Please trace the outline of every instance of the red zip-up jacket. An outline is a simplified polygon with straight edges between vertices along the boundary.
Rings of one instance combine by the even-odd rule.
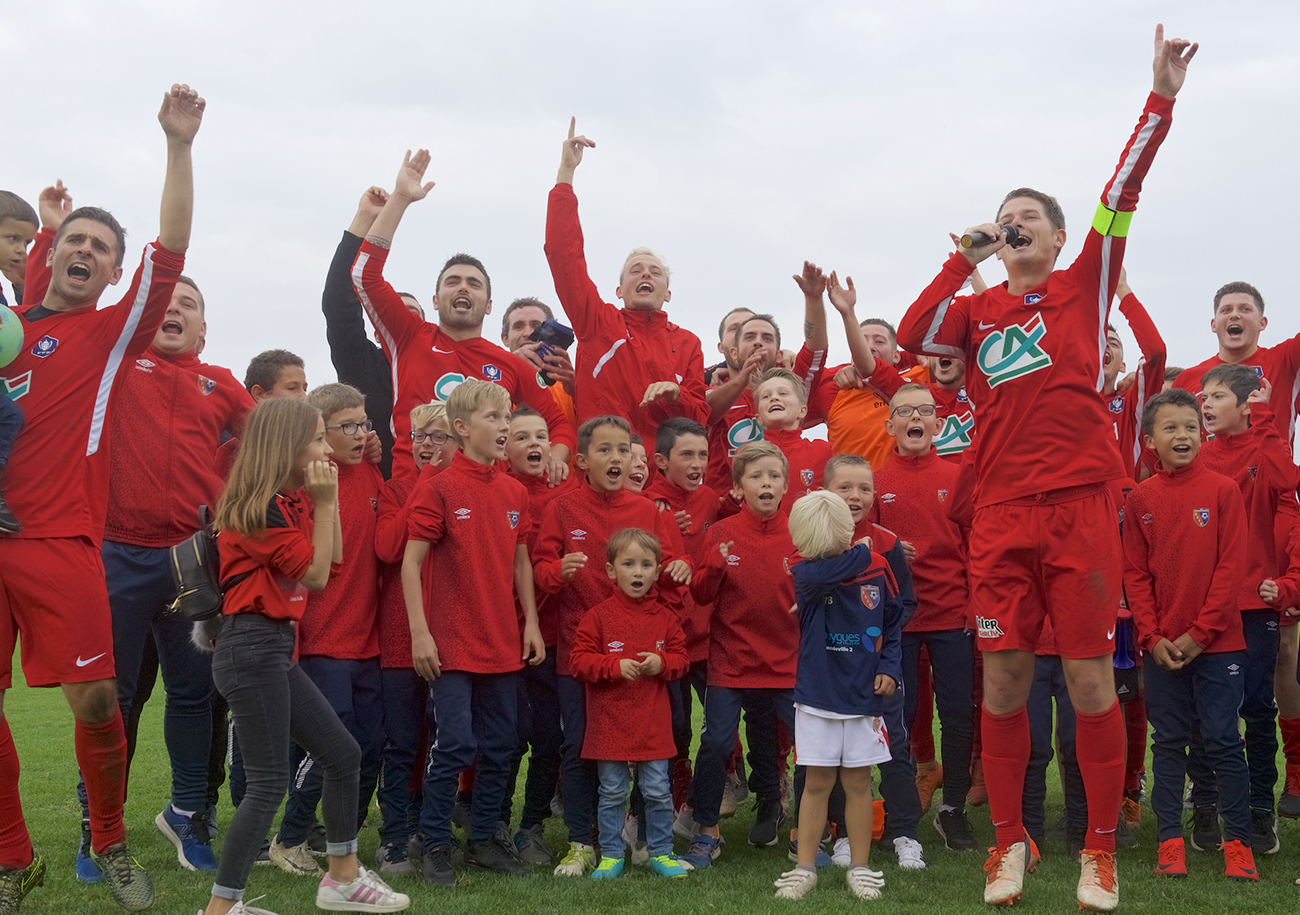
[[[165,548],[180,542],[198,531],[198,507],[205,504],[212,510],[225,483],[214,467],[213,454],[220,444],[223,431],[237,437],[254,402],[246,390],[227,369],[202,363],[193,352],[171,357],[150,346],[124,371],[117,390],[118,408],[110,418],[113,463],[104,536],[107,540],[144,547]]]
[[[1119,302],[1119,307],[1135,337],[1141,353],[1141,359],[1134,383],[1122,394],[1100,395],[1111,415],[1117,443],[1128,477],[1136,482],[1139,478],[1139,469],[1143,463],[1153,468],[1158,460],[1153,452],[1143,446],[1141,433],[1142,417],[1147,402],[1163,389],[1166,361],[1166,346],[1152,319],[1134,294],[1130,293]]]
[[[781,502],[782,510],[788,513],[796,500],[806,494],[822,487],[824,468],[834,453],[828,441],[804,438],[799,430],[764,429],[764,439],[778,447],[787,459],[789,469],[787,491]]]
[[[610,761],[639,761],[672,759],[676,754],[667,682],[682,677],[689,666],[682,630],[672,610],[648,596],[637,602],[615,588],[614,595],[586,612],[576,632],[569,663],[573,676],[586,682],[586,723],[582,751],[583,758]],[[622,679],[620,660],[640,661],[639,652],[659,653],[663,666],[659,675],[630,681]]]
[[[791,609],[795,604],[793,580],[789,572],[789,559],[795,552],[783,510],[769,517],[760,516],[746,504],[733,516],[719,520],[710,527],[703,555],[697,558],[700,566],[689,588],[697,602],[715,604],[710,623],[708,685],[735,688],[793,689],[799,645],[799,622]],[[730,541],[734,545],[725,561],[717,546]]]
[[[1247,564],[1237,601],[1239,610],[1261,609],[1268,606],[1258,592],[1259,584],[1266,579],[1276,579],[1281,573],[1277,554],[1274,527],[1280,499],[1297,488],[1297,471],[1285,442],[1279,434],[1271,411],[1267,404],[1251,404],[1251,428],[1238,435],[1218,434],[1202,445],[1196,463],[1235,481],[1241,491],[1246,511],[1247,536],[1246,543]]]
[[[548,504],[558,496],[586,483],[577,476],[570,476],[559,487],[550,487],[547,474],[534,475],[517,473],[511,469],[509,474],[524,486],[529,498],[529,515],[535,519],[541,519]],[[535,589],[535,596],[540,634],[549,653],[553,653],[558,637],[558,606],[551,596],[543,593],[540,589]],[[528,546],[531,558],[534,554],[540,524],[534,523],[528,538]]]
[[[393,391],[394,475],[407,475],[414,472],[409,414],[415,406],[435,400],[444,402],[455,387],[468,378],[480,378],[499,384],[509,392],[514,403],[527,403],[546,420],[552,442],[566,445],[572,453],[576,445],[576,432],[531,365],[518,356],[482,337],[457,341],[442,333],[439,327],[414,315],[382,274],[389,252],[364,241],[351,270],[354,288],[377,333],[381,346],[391,365]]]
[[[640,528],[656,535],[661,545],[664,566],[676,559],[685,559],[675,520],[659,511],[649,498],[622,489],[611,491],[599,490],[585,482],[579,487],[552,500],[544,510],[532,555],[536,590],[552,596],[558,623],[556,647],[557,674],[570,675],[569,658],[577,628],[588,610],[612,596],[615,586],[606,572],[606,546],[611,535],[622,528]],[[587,554],[586,565],[577,571],[567,583],[559,578],[563,555],[575,552]],[[662,573],[658,583],[660,589],[681,587]]]
[[[917,600],[917,611],[903,629],[907,632],[927,632],[966,628],[968,624],[969,598],[965,547],[959,527],[946,516],[946,504],[955,490],[958,468],[950,462],[943,460],[932,445],[930,451],[920,457],[896,453],[893,460],[875,474],[875,498],[869,516],[898,537],[913,544],[916,550],[915,558],[909,565]]]
[[[560,301],[577,338],[575,404],[579,424],[593,417],[607,414],[625,417],[652,449],[658,426],[670,416],[684,416],[706,424],[711,413],[705,400],[704,369],[701,343],[695,334],[670,322],[663,311],[620,309],[604,301],[588,273],[576,196],[571,184],[559,183],[550,191],[547,214],[545,252]],[[642,410],[640,406],[647,388],[654,382],[674,382],[680,387],[680,398],[674,402],[659,401]]]
[[[353,465],[334,461],[338,471],[338,502],[344,546],[343,560],[322,590],[309,594],[298,630],[299,656],[320,656],[337,659],[362,660],[379,656],[379,565],[375,549],[376,516],[379,496],[384,481],[377,465],[366,462]]]
[[[1245,650],[1237,597],[1247,565],[1246,515],[1241,495],[1230,479],[1208,469],[1199,457],[1192,464],[1173,472],[1160,469],[1129,494],[1123,543],[1125,555],[1124,587],[1141,646],[1149,652],[1162,637],[1171,641],[1186,633],[1207,653]]]
[[[374,538],[375,552],[380,564],[379,641],[382,668],[413,668],[411,635],[401,582],[401,566],[408,538],[409,500],[418,480],[428,471],[431,476],[440,470],[436,465],[427,465],[420,476],[397,476],[385,482],[379,493]]]
[[[681,533],[686,556],[698,559],[706,545],[708,530],[718,517],[719,502],[716,494],[707,485],[701,485],[691,492],[672,483],[661,475],[642,494],[657,502],[661,501],[667,504],[670,523],[676,524],[675,516],[678,511],[685,511],[691,518],[690,528]],[[690,662],[707,661],[709,653],[709,623],[713,604],[699,604],[687,588],[679,591],[681,599],[679,617],[686,639],[686,648]]]

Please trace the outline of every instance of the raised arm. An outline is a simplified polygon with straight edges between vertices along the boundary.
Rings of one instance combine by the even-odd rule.
[[[423,179],[431,158],[428,149],[418,149],[413,157],[408,149],[395,181],[394,190],[373,222],[365,239],[380,248],[388,249],[407,207],[412,203],[423,199],[436,184],[431,181],[423,184]]]
[[[161,204],[159,240],[163,247],[175,252],[184,252],[189,246],[193,209],[193,178],[191,148],[201,122],[206,103],[195,91],[183,84],[174,84],[169,92],[165,93],[158,117],[167,139],[167,165]]]
[[[823,297],[827,287],[826,277],[821,269],[815,264],[805,260],[802,273],[793,275],[794,280],[803,294],[805,306],[805,321],[803,326],[804,344],[811,352],[824,354],[828,347],[827,321]]]
[[[1160,392],[1163,384],[1167,355],[1165,342],[1149,314],[1127,283],[1126,270],[1121,266],[1116,292],[1119,302],[1119,308],[1135,337],[1143,360],[1141,371],[1144,384],[1144,400]]]
[[[595,143],[582,135],[575,136],[576,126],[576,115],[571,120],[568,136],[562,148],[562,155],[557,177],[557,183],[572,185],[575,171],[582,160],[583,152],[586,148],[594,148]]]
[[[341,381],[358,386],[369,396],[374,394],[374,378],[388,386],[388,401],[391,407],[391,380],[387,378],[388,366],[377,346],[368,339],[363,311],[352,282],[351,269],[364,238],[387,201],[388,195],[382,188],[371,187],[363,195],[349,228],[344,232],[328,270],[322,297],[322,309],[326,322],[326,334],[332,361]]]
[[[853,365],[861,378],[867,379],[875,372],[876,361],[858,324],[855,312],[856,298],[856,291],[851,277],[846,277],[846,287],[840,287],[836,273],[832,271],[826,285],[831,304],[841,316]]]

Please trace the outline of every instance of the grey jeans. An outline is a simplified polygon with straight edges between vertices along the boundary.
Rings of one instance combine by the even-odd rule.
[[[296,742],[310,753],[324,770],[322,809],[329,855],[356,853],[358,780],[361,755],[358,745],[317,688],[300,669],[293,657],[295,638],[292,623],[250,613],[228,616],[216,643],[212,669],[214,682],[230,707],[247,777],[247,791],[227,829],[212,895],[239,901],[267,832],[286,793],[290,775],[290,742]]]

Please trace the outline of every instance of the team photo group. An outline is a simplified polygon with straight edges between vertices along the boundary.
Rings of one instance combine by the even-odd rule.
[[[385,278],[403,221],[434,219],[436,168],[427,149],[393,151],[397,175],[371,178],[337,245],[320,296],[336,382],[309,371],[290,338],[235,372],[206,362],[205,277],[185,275],[197,181],[219,165],[191,155],[208,102],[187,84],[172,85],[158,113],[167,155],[157,234],[135,266],[110,201],[72,202],[76,179],[0,196],[0,658],[0,913],[12,913],[63,864],[33,846],[20,799],[20,749],[3,714],[16,656],[26,686],[59,687],[72,714],[78,785],[68,785],[68,846],[76,845],[75,875],[130,912],[153,907],[156,887],[129,847],[124,814],[133,759],[165,759],[170,799],[153,821],[183,869],[212,877],[185,911],[267,915],[256,864],[311,879],[320,910],[386,913],[442,904],[474,870],[533,880],[729,879],[723,820],[745,811],[750,846],[773,847],[768,892],[780,899],[888,900],[887,872],[924,871],[927,855],[964,855],[972,880],[933,893],[1001,907],[1029,898],[1048,835],[1048,779],[1055,758],[1079,908],[1109,913],[1121,902],[1117,849],[1135,845],[1134,827],[1154,822],[1158,877],[1260,881],[1256,859],[1279,851],[1278,817],[1300,818],[1300,508],[1292,447],[1300,395],[1300,335],[1268,348],[1263,294],[1231,275],[1202,298],[1218,347],[1189,369],[1169,365],[1162,335],[1126,279],[1124,253],[1143,182],[1163,143],[1196,46],[1156,28],[1152,83],[1093,213],[1071,216],[1083,249],[1065,264],[1066,216],[1050,192],[1017,186],[972,219],[905,313],[876,317],[847,274],[805,260],[782,285],[805,305],[801,340],[738,301],[716,308],[717,346],[675,323],[668,259],[638,246],[621,263],[587,264],[574,177],[596,146],[571,119],[541,226],[554,290],[494,304],[489,265],[454,248],[419,254],[435,293],[423,301]],[[161,733],[138,727],[145,701],[166,691]],[[361,828],[378,832],[377,850],[358,855]],[[832,335],[852,359],[828,366]],[[1008,279],[987,284],[979,271],[997,263]],[[987,805],[990,820],[973,828],[969,809]],[[1141,350],[1126,354],[1119,323]]]

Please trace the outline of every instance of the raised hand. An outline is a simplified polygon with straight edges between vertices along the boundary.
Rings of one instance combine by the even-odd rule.
[[[186,84],[174,84],[164,96],[158,119],[169,141],[185,145],[190,145],[198,131],[206,104],[205,100]]]
[[[851,315],[857,300],[856,291],[851,276],[846,276],[845,282],[846,286],[842,288],[839,284],[836,272],[832,271],[825,284],[831,304],[841,315]]]
[[[1155,33],[1153,69],[1154,73],[1153,90],[1156,94],[1169,98],[1174,98],[1184,83],[1188,65],[1198,49],[1198,44],[1179,38],[1165,40],[1163,24],[1157,24]]]
[[[987,223],[968,228],[963,234],[970,234],[981,233],[994,240],[989,243],[979,246],[973,246],[969,248],[959,248],[960,253],[973,265],[977,265],[983,260],[1001,250],[1006,246],[1006,239],[1001,230],[1001,226],[995,223]]]
[[[74,209],[72,196],[61,180],[56,180],[56,184],[41,191],[38,197],[38,211],[42,226],[57,231],[67,217]]]
[[[680,387],[674,382],[653,382],[647,387],[640,406],[644,407],[656,401],[676,402],[680,396]]]
[[[685,560],[677,559],[667,564],[664,569],[665,573],[674,581],[679,584],[685,585],[689,584],[692,576],[691,567]]]
[[[427,168],[432,158],[428,149],[418,149],[413,157],[410,150],[407,150],[395,181],[393,194],[411,201],[422,200],[435,185],[435,182],[422,183]]]
[[[363,193],[358,205],[357,214],[358,219],[366,219],[368,225],[372,223],[382,210],[388,199],[388,192],[379,186],[372,186]]]
[[[729,541],[718,544],[718,550],[724,562],[728,559],[734,546],[734,541]]]
[[[1251,392],[1247,398],[1247,403],[1256,403],[1267,404],[1271,401],[1272,385],[1266,377],[1261,377],[1260,380],[1261,387]]]
[[[583,135],[575,135],[576,127],[576,116],[571,118],[567,140],[563,143],[561,161],[557,178],[557,183],[572,183],[573,174],[577,167],[581,163],[584,149],[593,148],[596,144]]]
[[[819,299],[826,289],[827,282],[823,271],[816,265],[808,261],[804,261],[802,274],[796,274],[792,277],[806,297]]]
[[[1126,268],[1121,266],[1118,282],[1116,288],[1116,299],[1121,302],[1128,295],[1133,292],[1127,281]]]
[[[338,474],[337,467],[328,461],[312,461],[306,466],[305,484],[308,494],[317,506],[326,505],[333,505],[337,503],[338,483]]]

